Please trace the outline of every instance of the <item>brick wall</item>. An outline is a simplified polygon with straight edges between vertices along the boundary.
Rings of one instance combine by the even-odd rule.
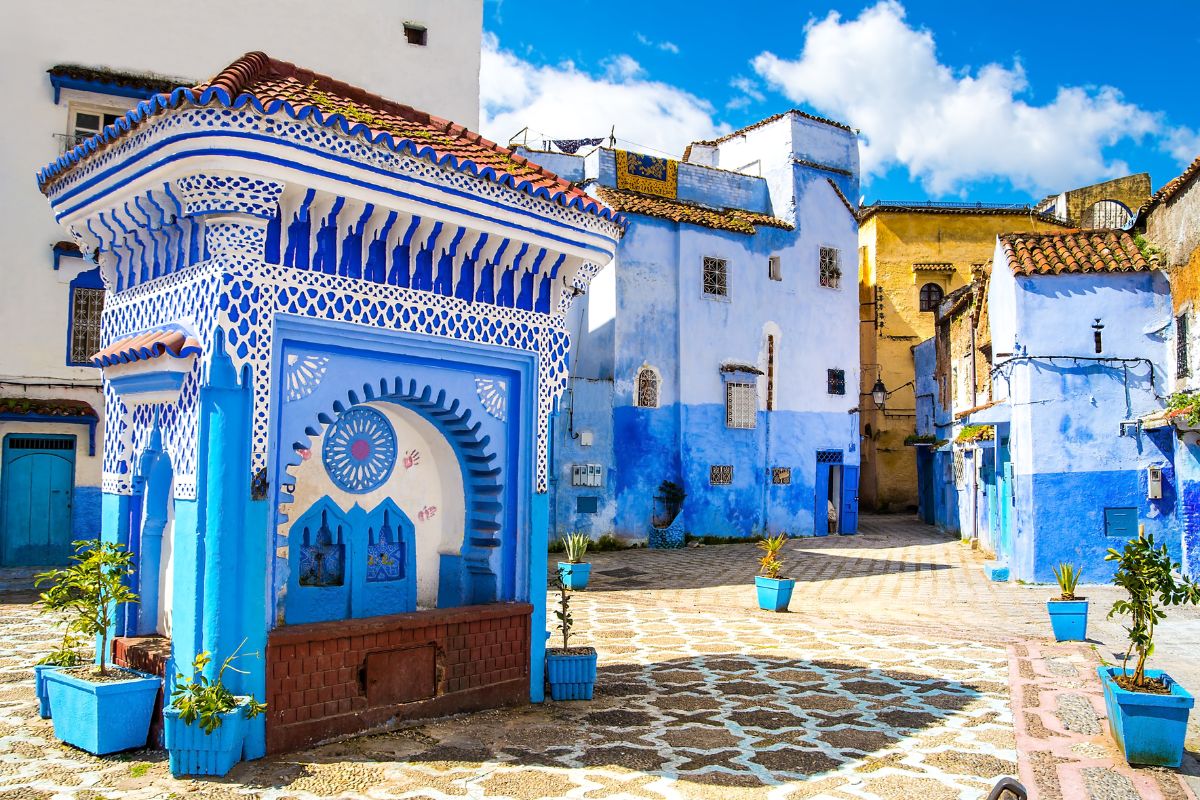
[[[171,652],[171,640],[161,636],[148,636],[144,637],[117,637],[112,640],[112,664],[165,678],[167,665]],[[162,746],[163,738],[163,717],[164,691],[160,686],[152,714],[147,746],[158,748]]]
[[[269,752],[292,750],[323,739],[378,727],[392,720],[416,719],[513,704],[528,701],[531,605],[522,603],[497,603],[386,616],[280,627],[270,634],[267,650],[267,735]]]

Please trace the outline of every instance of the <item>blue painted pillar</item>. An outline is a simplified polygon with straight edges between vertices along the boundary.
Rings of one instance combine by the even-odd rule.
[[[530,633],[530,701],[536,703],[544,702],[544,678],[547,614],[547,589],[549,514],[549,493],[531,494],[530,515],[531,525],[529,551],[529,601],[533,606]]]
[[[130,496],[104,492],[102,496],[101,509],[102,515],[101,540],[105,542],[127,543],[129,531]],[[100,647],[100,637],[97,636],[95,644],[98,664]],[[115,623],[109,632],[109,642],[116,633],[117,627]],[[115,613],[113,619],[118,620]]]

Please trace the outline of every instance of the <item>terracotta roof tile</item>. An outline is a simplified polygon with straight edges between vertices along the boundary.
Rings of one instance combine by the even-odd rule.
[[[1146,208],[1151,209],[1158,205],[1171,199],[1188,185],[1200,174],[1200,156],[1198,156],[1181,174],[1165,184],[1150,199]]]
[[[194,338],[178,330],[160,330],[146,332],[121,339],[93,355],[90,360],[95,367],[111,366],[135,361],[151,359],[166,355],[176,358],[181,358],[202,353],[199,342]]]
[[[86,417],[97,418],[97,413],[89,403],[81,400],[57,398],[0,397],[0,414],[24,416],[28,415],[70,417]]]
[[[832,179],[826,178],[827,181],[833,189],[849,213],[857,220],[858,218],[858,214],[854,206],[846,196],[836,182]]]
[[[795,115],[847,131],[854,132],[853,128],[841,122],[811,114],[797,109],[793,109],[775,114],[712,140],[699,140],[691,144],[714,146],[776,121],[788,115]],[[685,153],[685,159],[690,150],[692,145],[689,145]]]
[[[1041,222],[1057,224],[1067,227],[1071,226],[1048,212],[1039,212],[1033,206],[1016,204],[952,203],[917,201],[879,201],[859,208],[859,222],[864,222],[878,213],[907,213],[961,215],[1010,216],[1034,217]]]
[[[282,111],[298,119],[308,118],[378,144],[386,140],[395,150],[407,150],[416,156],[468,172],[562,204],[610,217],[610,213],[571,182],[462,126],[335,79],[253,51],[235,61],[210,80],[192,88],[179,88],[141,103],[115,126],[82,144],[38,174],[39,183],[45,192],[55,177],[85,155],[103,148],[152,116],[182,105],[206,106],[214,104],[239,109],[249,103],[261,113],[272,114]]]
[[[786,222],[767,214],[731,208],[718,210],[692,203],[652,196],[606,186],[597,186],[597,192],[602,200],[614,211],[667,219],[676,222],[751,235],[757,233],[756,225],[792,230],[792,226]]]
[[[1022,233],[1001,235],[999,239],[1009,265],[1015,274],[1022,275],[1147,271],[1152,269],[1130,234],[1122,231],[1104,230],[1077,230],[1059,233]]]

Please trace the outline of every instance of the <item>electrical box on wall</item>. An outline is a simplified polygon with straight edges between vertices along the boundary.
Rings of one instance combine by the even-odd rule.
[[[1147,482],[1148,486],[1147,493],[1147,498],[1153,500],[1162,499],[1162,468],[1152,466],[1147,468]]]
[[[580,431],[580,445],[586,447],[592,446],[594,442],[594,435],[592,431]]]

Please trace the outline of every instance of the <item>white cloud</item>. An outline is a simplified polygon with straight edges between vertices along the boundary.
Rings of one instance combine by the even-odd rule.
[[[1021,64],[989,64],[973,72],[939,62],[932,33],[907,25],[904,8],[893,0],[883,0],[851,20],[834,13],[809,24],[800,55],[790,60],[765,51],[752,61],[759,76],[796,103],[804,103],[862,130],[862,165],[866,174],[880,174],[899,164],[936,196],[956,192],[973,181],[1000,179],[1031,193],[1059,190],[1129,172],[1129,165],[1107,156],[1104,149],[1120,141],[1165,135],[1163,115],[1138,108],[1112,87],[1059,87],[1053,100],[1039,105],[1027,101],[1028,82]],[[1173,152],[1195,145],[1196,134],[1187,131],[1174,143]]]
[[[675,43],[668,41],[657,42],[647,37],[643,34],[639,32],[635,34],[639,43],[645,46],[655,48],[673,54],[678,54],[681,50]]]
[[[730,86],[740,93],[725,104],[727,109],[738,109],[747,107],[753,102],[761,102],[765,100],[765,96],[761,90],[759,84],[751,78],[739,75],[730,80]]]
[[[648,79],[638,62],[627,54],[616,55],[603,62],[603,74],[592,75],[568,61],[555,65],[537,66],[500,47],[495,35],[485,34],[481,70],[481,129],[485,136],[502,143],[527,125],[531,131],[530,139],[606,136],[615,123],[618,142],[678,155],[690,141],[712,138],[729,130],[714,121],[712,104],[675,86]]]

